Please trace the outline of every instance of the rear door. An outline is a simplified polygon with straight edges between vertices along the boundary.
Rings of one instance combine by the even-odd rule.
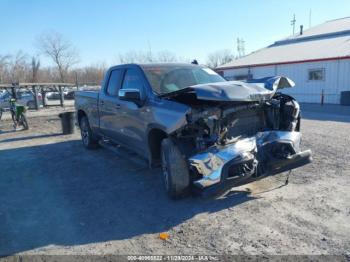
[[[120,114],[120,107],[118,95],[118,91],[120,88],[124,72],[124,69],[115,69],[110,72],[108,82],[104,86],[104,90],[101,90],[99,98],[99,107],[100,125],[101,133],[107,137],[117,142],[121,139],[119,134],[120,122],[121,115]]]

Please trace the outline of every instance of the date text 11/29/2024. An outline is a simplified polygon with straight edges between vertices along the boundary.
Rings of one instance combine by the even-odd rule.
[[[127,260],[130,261],[218,261],[219,257],[218,256],[206,255],[140,255],[136,256],[127,256]]]

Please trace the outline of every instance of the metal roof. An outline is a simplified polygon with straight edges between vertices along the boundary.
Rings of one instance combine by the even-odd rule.
[[[335,59],[344,58],[350,58],[350,17],[340,19],[332,20],[304,31],[302,35],[296,34],[285,39],[277,41],[273,44],[265,48],[256,51],[248,55],[218,67],[217,69],[234,68],[253,66],[271,65],[278,64],[293,63]]]
[[[299,31],[297,34],[292,35],[285,39],[301,39],[306,37],[320,35],[332,33],[337,32],[347,31],[350,30],[350,17],[346,17],[344,18],[336,19],[328,21],[324,23],[310,28],[304,31],[302,35],[301,36]]]

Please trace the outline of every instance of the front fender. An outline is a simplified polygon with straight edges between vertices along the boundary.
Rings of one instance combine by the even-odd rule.
[[[180,128],[186,125],[187,123],[186,115],[191,112],[191,108],[186,105],[172,101],[164,99],[160,99],[153,102],[150,108],[152,117],[152,122],[149,123],[148,128],[157,128],[164,131],[168,136]]]

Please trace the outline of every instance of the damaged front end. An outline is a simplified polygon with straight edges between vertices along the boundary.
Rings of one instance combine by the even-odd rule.
[[[229,82],[221,86],[217,84],[206,86],[194,87],[172,97],[170,99],[190,105],[192,110],[187,116],[187,124],[175,132],[173,136],[187,159],[192,176],[193,185],[201,189],[223,185],[238,186],[261,178],[270,175],[276,174],[297,168],[311,162],[311,150],[301,151],[300,146],[301,137],[300,128],[300,107],[296,100],[287,95],[276,92],[282,84],[292,85],[288,78],[266,78],[263,83],[258,81],[249,83],[241,82]],[[243,88],[243,92],[233,91],[229,88]],[[208,92],[212,90],[216,92]]]
[[[214,146],[210,148],[205,152],[202,152],[190,157],[189,162],[192,170],[198,174],[200,178],[194,181],[194,185],[202,189],[220,183],[230,183],[238,185],[249,180],[254,180],[265,176],[279,173],[297,168],[311,162],[311,150],[299,151],[301,136],[300,132],[291,131],[266,131],[260,132],[256,135],[252,137],[241,139],[234,143],[223,146]]]

